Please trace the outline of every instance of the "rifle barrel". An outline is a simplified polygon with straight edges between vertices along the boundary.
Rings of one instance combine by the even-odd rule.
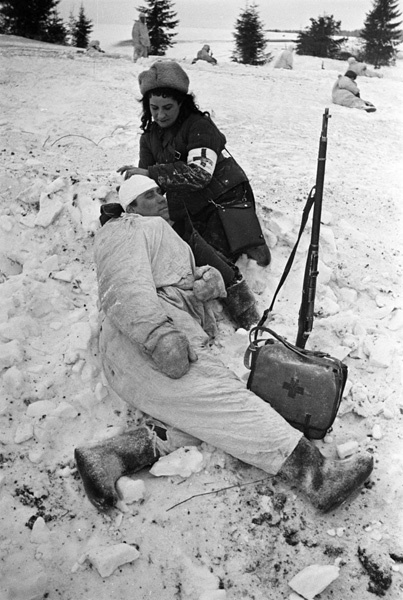
[[[316,283],[318,275],[319,245],[321,215],[323,195],[327,144],[327,128],[329,116],[329,109],[326,107],[322,121],[322,127],[319,146],[317,170],[315,188],[313,218],[311,234],[311,240],[305,269],[303,287],[301,304],[299,312],[298,327],[298,332],[296,342],[297,347],[304,348],[313,326],[314,310],[314,304],[316,292]]]

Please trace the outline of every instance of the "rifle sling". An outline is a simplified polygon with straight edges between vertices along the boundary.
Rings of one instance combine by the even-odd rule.
[[[275,292],[269,308],[264,311],[263,315],[258,324],[260,328],[265,322],[269,314],[272,310],[277,296],[287,277],[292,266],[299,243],[307,222],[310,211],[315,201],[315,193],[314,193],[316,186],[313,186],[310,192],[305,206],[303,211],[300,228],[297,240],[285,266],[284,270],[277,288]]]

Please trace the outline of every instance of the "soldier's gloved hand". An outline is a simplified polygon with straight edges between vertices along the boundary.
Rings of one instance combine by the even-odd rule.
[[[212,299],[227,297],[224,281],[219,271],[215,268],[209,265],[206,265],[201,267],[197,267],[195,271],[195,281],[193,287],[194,294],[198,300],[205,302]]]
[[[181,377],[187,373],[190,367],[190,363],[197,361],[197,355],[191,347],[187,338],[184,334],[177,331],[173,331],[165,334],[159,339],[151,356],[158,368],[169,377],[176,379]]]

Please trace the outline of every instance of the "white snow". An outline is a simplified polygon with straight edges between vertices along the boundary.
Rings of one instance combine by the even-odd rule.
[[[185,480],[179,473],[157,478],[145,470],[135,476],[144,480],[147,495],[114,520],[98,513],[86,497],[74,465],[74,448],[116,434],[137,423],[142,415],[127,407],[107,386],[97,350],[98,306],[92,248],[101,202],[116,199],[117,167],[138,161],[139,113],[137,75],[154,61],[152,57],[133,64],[128,57],[104,56],[90,58],[71,49],[0,36],[2,109],[0,149],[4,168],[0,177],[0,467],[0,554],[3,577],[0,585],[1,599],[32,600],[43,597],[81,600],[119,598],[208,600],[250,598],[270,600],[291,596],[287,582],[307,564],[329,564],[328,553],[342,547],[340,575],[321,596],[369,600],[368,581],[357,559],[357,546],[375,534],[364,529],[371,521],[383,524],[375,531],[381,551],[401,553],[402,525],[396,509],[403,504],[402,399],[401,395],[402,331],[402,127],[403,63],[383,69],[384,79],[358,79],[361,96],[377,105],[377,113],[370,114],[330,104],[332,82],[347,66],[334,60],[295,56],[294,71],[274,70],[271,65],[253,67],[222,61],[215,67],[183,60],[200,108],[208,110],[227,137],[227,147],[249,175],[256,197],[259,215],[274,259],[267,270],[242,257],[238,264],[256,295],[261,312],[268,307],[298,233],[304,201],[315,182],[319,139],[324,108],[330,108],[315,322],[306,347],[341,357],[349,366],[349,380],[339,414],[327,442],[316,442],[325,455],[337,459],[337,448],[354,441],[375,455],[374,483],[334,514],[320,515],[289,486],[218,451],[201,446],[202,469],[191,469]],[[308,225],[291,272],[275,304],[270,326],[294,343],[310,229]],[[242,363],[249,336],[222,320],[214,351],[246,382],[248,372]],[[397,598],[403,574],[395,570],[390,595]],[[272,498],[271,506],[284,499],[282,512],[269,509],[262,496]],[[330,530],[336,532],[337,549],[329,548]]]

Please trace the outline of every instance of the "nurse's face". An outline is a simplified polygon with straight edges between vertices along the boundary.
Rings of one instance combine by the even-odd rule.
[[[162,128],[167,128],[173,125],[177,119],[179,114],[181,104],[176,100],[169,97],[157,96],[151,95],[149,101],[149,106],[153,120]]]

